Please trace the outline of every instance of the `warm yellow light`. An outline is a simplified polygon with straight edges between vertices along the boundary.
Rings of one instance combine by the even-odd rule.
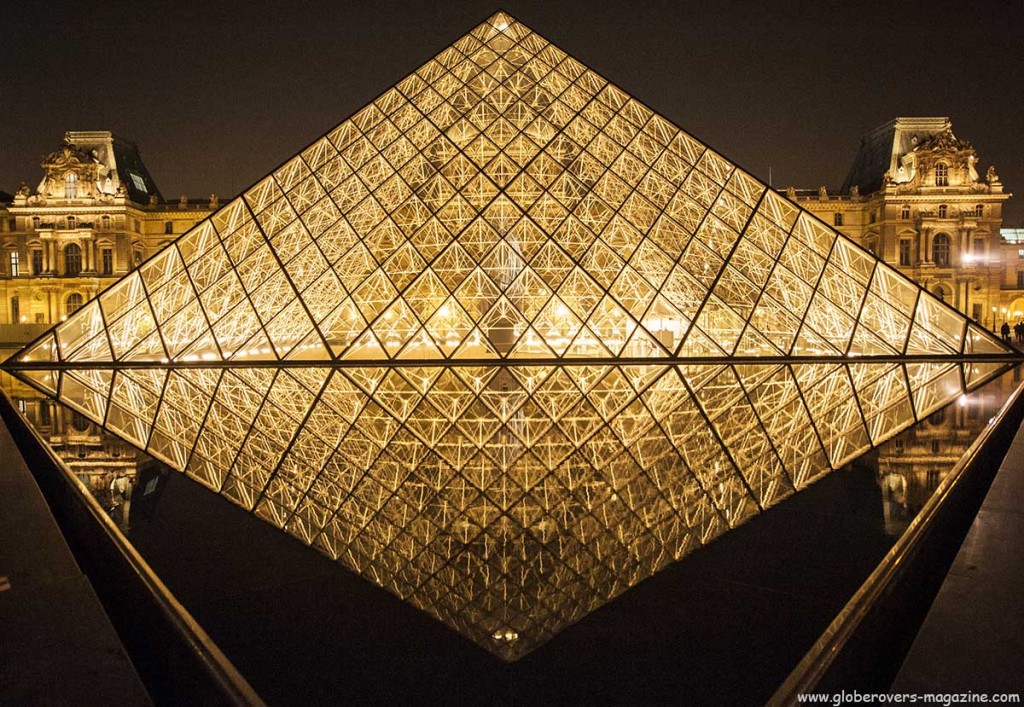
[[[126,416],[153,438],[134,440],[143,449],[436,616],[504,658],[518,657],[615,595],[871,448],[964,392],[950,351],[1004,351],[992,337],[830,228],[518,24],[499,15],[199,225],[70,318],[21,360],[55,361],[69,372],[56,396],[114,427]],[[943,359],[904,365],[893,357],[899,350]],[[964,365],[968,387],[989,374]],[[143,370],[138,361],[167,363]]]

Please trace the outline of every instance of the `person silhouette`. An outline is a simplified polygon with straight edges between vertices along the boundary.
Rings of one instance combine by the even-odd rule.
[[[1001,332],[1002,338],[1004,342],[1009,343],[1010,341],[1010,327],[1008,323],[1004,321],[1001,328]]]

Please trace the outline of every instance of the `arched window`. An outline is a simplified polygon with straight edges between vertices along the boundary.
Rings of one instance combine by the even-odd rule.
[[[79,293],[70,293],[65,300],[65,315],[70,316],[83,305],[83,296]]]
[[[167,221],[164,225],[164,233],[167,234],[173,234],[173,222],[169,221]]]
[[[81,249],[77,244],[71,243],[64,248],[64,253],[65,275],[73,277],[79,275],[82,269],[82,253]]]
[[[104,230],[109,230],[111,225],[111,221],[109,216],[105,215],[101,217],[101,228]]]
[[[948,186],[948,166],[941,162],[935,165],[935,186]]]
[[[77,174],[70,172],[65,175],[65,198],[72,199],[77,197]]]
[[[975,216],[978,217],[982,217],[984,214],[984,207],[982,204],[978,204],[975,208]]]
[[[73,412],[71,417],[70,424],[71,428],[78,433],[83,433],[88,431],[90,423],[88,419],[78,412]]]
[[[911,209],[909,204],[905,204],[901,206],[900,218],[905,220],[910,218],[911,214]]]
[[[949,267],[950,263],[950,237],[944,233],[938,233],[933,240],[933,260],[936,266],[943,267]]]
[[[948,206],[944,204],[938,207],[938,218],[943,219],[948,218]]]

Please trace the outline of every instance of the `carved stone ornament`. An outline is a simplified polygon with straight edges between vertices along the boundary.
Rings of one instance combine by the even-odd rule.
[[[46,157],[41,165],[44,169],[58,171],[65,171],[69,169],[77,171],[77,168],[82,165],[92,165],[93,161],[86,153],[70,143],[66,143],[57,150],[51,153]]]
[[[57,150],[49,154],[43,161],[41,165],[45,171],[45,179],[48,185],[54,185],[63,180],[69,172],[75,173],[83,186],[78,196],[89,196],[92,188],[98,177],[99,164],[93,160],[91,156],[71,143],[65,143]],[[48,187],[44,190],[41,186],[40,191],[44,191],[50,196],[54,195],[52,188]]]
[[[931,150],[938,150],[954,152],[974,149],[970,142],[965,140],[961,140],[955,137],[951,129],[947,129],[934,135],[922,143],[915,149],[916,151]]]

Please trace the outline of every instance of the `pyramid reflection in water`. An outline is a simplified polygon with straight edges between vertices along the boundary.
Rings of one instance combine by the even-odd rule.
[[[516,659],[635,583],[889,437],[1002,369],[984,355],[1006,353],[999,341],[510,17],[498,13],[112,287],[7,364],[14,372],[111,431],[426,611],[506,659]]]

